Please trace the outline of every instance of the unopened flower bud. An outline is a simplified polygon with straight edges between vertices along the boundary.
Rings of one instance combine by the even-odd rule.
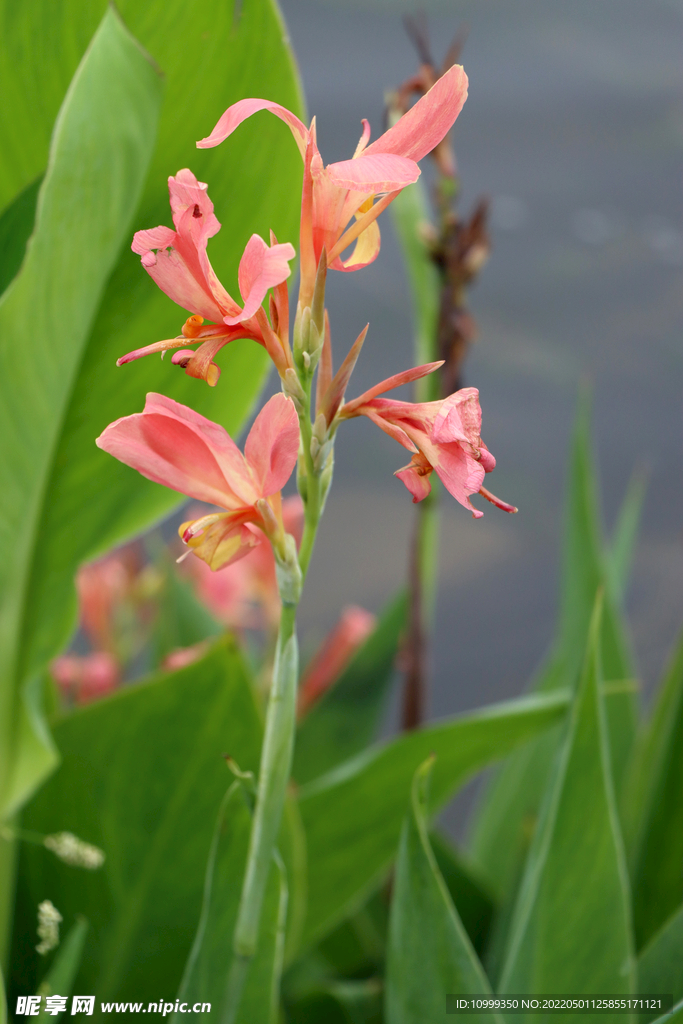
[[[43,845],[61,860],[70,865],[90,870],[97,870],[105,863],[105,853],[97,847],[82,840],[70,832],[64,831],[55,834],[47,835],[43,841]]]
[[[40,955],[45,955],[59,945],[59,924],[63,920],[62,916],[50,900],[43,900],[38,907],[38,921],[37,932],[40,942],[35,948]]]
[[[300,365],[303,351],[309,351],[309,337],[311,318],[311,308],[307,306],[302,309],[298,308],[293,333],[293,351],[295,359]]]
[[[313,435],[319,442],[321,445],[327,439],[328,429],[326,418],[324,413],[318,413],[312,431]]]
[[[294,537],[289,534],[285,534],[285,542],[281,554],[274,549],[276,568],[276,575],[279,594],[283,604],[297,604],[300,596],[302,585],[302,577],[298,559],[296,544]]]
[[[285,395],[292,399],[299,414],[302,413],[305,407],[306,397],[295,370],[289,366],[282,378],[282,390]]]

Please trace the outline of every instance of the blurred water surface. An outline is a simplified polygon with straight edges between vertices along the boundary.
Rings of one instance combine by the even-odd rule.
[[[650,482],[628,607],[644,686],[652,686],[683,617],[683,489],[681,485],[683,347],[683,3],[629,0],[520,0],[508,5],[474,1],[427,6],[435,57],[440,60],[460,23],[470,26],[462,61],[470,78],[470,94],[455,132],[465,211],[482,192],[493,198],[493,255],[470,299],[481,333],[466,365],[466,384],[479,387],[484,415],[483,437],[499,462],[490,487],[521,510],[514,518],[489,507],[478,522],[452,500],[444,508],[439,611],[432,661],[431,715],[439,716],[520,692],[547,649],[555,616],[562,499],[568,445],[580,377],[594,382],[596,437],[607,525],[611,526],[633,466],[646,465]],[[391,474],[405,462],[404,450],[365,421],[353,421],[339,434],[335,480],[302,606],[304,647],[309,649],[333,621],[341,603],[356,602],[376,610],[404,581],[413,510],[408,492]],[[400,22],[405,5],[283,0],[282,6],[298,57],[311,115],[317,115],[319,145],[326,162],[348,158],[356,147],[362,117],[369,117],[375,138],[383,129],[383,93],[413,73],[418,63]],[[375,265],[352,275],[333,274],[329,291],[334,345],[343,354],[367,320],[371,329],[349,395],[411,364],[411,311],[400,258],[388,215],[383,215],[383,249]]]

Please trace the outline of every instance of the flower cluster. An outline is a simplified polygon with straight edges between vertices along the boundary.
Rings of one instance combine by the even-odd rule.
[[[295,251],[291,244],[251,235],[239,265],[240,304],[223,288],[208,259],[207,244],[220,228],[206,186],[185,168],[168,180],[174,229],[162,226],[137,232],[132,245],[145,269],[165,293],[190,313],[179,335],[131,352],[118,361],[123,364],[147,354],[174,349],[173,363],[215,387],[221,373],[215,359],[221,348],[237,338],[249,338],[266,348],[282,379],[283,393],[271,399],[256,418],[242,454],[223,428],[162,395],[149,394],[144,412],[111,423],[97,441],[99,446],[151,479],[222,509],[184,524],[179,532],[188,549],[215,571],[247,555],[265,536],[272,544],[278,564],[291,566],[296,547],[283,522],[281,492],[299,458],[301,488],[309,519],[319,517],[331,474],[333,439],[341,421],[364,415],[411,452],[411,462],[396,474],[418,502],[430,492],[430,475],[435,470],[448,491],[477,517],[483,515],[469,501],[477,492],[506,511],[517,511],[484,488],[483,479],[496,463],[480,436],[481,414],[477,389],[465,388],[440,402],[416,404],[377,397],[391,389],[435,370],[439,362],[415,368],[384,381],[354,400],[345,401],[346,389],[366,335],[363,331],[334,375],[329,326],[323,302],[327,270],[356,271],[374,261],[381,247],[377,218],[401,190],[420,176],[418,162],[444,140],[468,95],[464,69],[454,64],[394,125],[372,144],[367,120],[353,158],[325,166],[317,145],[315,118],[309,128],[283,106],[263,99],[244,99],[230,106],[207,137],[196,144],[202,149],[220,145],[248,118],[262,110],[274,114],[289,127],[303,159],[303,173],[299,249],[301,278],[292,345],[289,334],[289,302],[286,282]],[[310,381],[318,369],[315,409],[310,404]],[[268,314],[262,305],[270,290]]]

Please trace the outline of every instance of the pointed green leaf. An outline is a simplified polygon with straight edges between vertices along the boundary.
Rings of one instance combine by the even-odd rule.
[[[0,302],[0,340],[5,364],[13,369],[3,377],[4,397],[0,414],[0,429],[5,440],[0,458],[0,522],[0,592],[4,595],[0,615],[0,719],[3,731],[0,741],[0,805],[7,811],[19,805],[55,759],[40,732],[40,717],[33,687],[20,698],[17,687],[33,677],[20,646],[25,623],[31,568],[42,547],[40,519],[62,421],[70,398],[80,358],[102,292],[129,229],[131,215],[139,199],[152,149],[161,97],[161,81],[150,61],[110,8],[106,14],[68,92],[55,129],[48,169],[40,191],[35,229],[22,269]],[[27,743],[34,739],[36,757],[22,757],[24,736]]]
[[[0,217],[0,296],[4,292],[18,272],[25,256],[27,244],[34,227],[38,193],[42,180],[42,175],[26,187],[4,211]]]
[[[63,760],[58,770],[27,806],[22,816],[23,827],[44,834],[67,830],[102,848],[107,858],[102,869],[91,873],[65,864],[41,847],[22,845],[12,964],[20,991],[35,991],[38,967],[33,928],[35,905],[48,894],[66,919],[82,913],[92,924],[78,981],[79,990],[106,1000],[157,1000],[178,986],[199,919],[203,880],[216,814],[230,779],[223,755],[230,754],[243,770],[258,770],[262,725],[242,659],[228,639],[201,660],[180,671],[128,687],[61,720],[53,730]]]
[[[434,761],[431,757],[416,771],[411,790],[411,806],[402,831],[394,880],[388,943],[385,1011],[387,1024],[416,1024],[444,1019],[447,994],[489,994],[490,986],[453,903],[430,846],[427,828],[427,785]],[[478,1020],[480,1015],[474,1014],[464,1019]],[[494,1015],[493,1020],[500,1024],[500,1015]]]
[[[307,838],[309,869],[308,917],[302,942],[306,944],[318,938],[359,905],[386,872],[394,856],[405,811],[406,797],[415,768],[431,753],[437,754],[432,787],[434,806],[442,806],[468,777],[561,720],[567,708],[567,694],[552,694],[499,704],[401,736],[397,739],[369,750],[300,790],[300,807]]]
[[[629,827],[634,898],[634,909],[637,943],[639,947],[646,943],[683,900],[683,809],[681,805],[681,795],[683,784],[683,636],[681,636],[662,685],[653,713],[640,743],[634,763],[630,801],[633,824]]]
[[[646,492],[646,478],[644,472],[636,470],[629,483],[626,494],[623,500],[612,536],[607,559],[607,568],[611,578],[613,593],[619,597],[623,596],[629,579]]]
[[[74,982],[81,964],[86,939],[89,928],[89,922],[84,918],[79,918],[71,928],[59,946],[49,970],[39,986],[38,991],[43,996],[53,995],[70,996],[73,990]],[[45,1013],[44,1004],[39,1017],[42,1022],[59,1019],[63,1014],[56,1015]]]
[[[485,884],[477,875],[475,870],[445,836],[438,831],[431,831],[429,838],[431,847],[438,866],[464,927],[477,954],[481,956],[487,944],[490,928],[496,907],[494,901]]]
[[[393,671],[400,638],[406,623],[406,598],[402,594],[384,612],[376,628],[356,653],[338,681],[313,707],[303,720],[298,729],[294,756],[293,776],[301,785],[308,782],[359,752],[375,738]]]
[[[683,999],[683,905],[665,924],[642,951],[638,959],[638,990],[644,993],[653,993],[672,994],[675,1003]]]
[[[600,687],[600,609],[598,604],[591,624],[585,664],[565,738],[552,774],[522,880],[510,934],[507,956],[499,987],[502,993],[630,993],[634,987],[634,965],[629,886],[612,785],[606,719]]]
[[[571,456],[565,515],[560,617],[553,651],[534,681],[533,688],[539,692],[551,692],[557,688],[573,687],[578,676],[595,596],[599,587],[605,587],[602,629],[603,672],[605,679],[623,684],[607,703],[611,755],[615,784],[619,787],[634,740],[637,705],[633,680],[634,672],[621,614],[603,561],[599,505],[590,438],[590,421],[588,397],[584,392],[580,397]],[[513,755],[494,775],[472,825],[471,854],[501,898],[511,893],[518,878],[538,812],[538,808],[558,737],[548,734]]]
[[[246,965],[236,1006],[229,1006],[233,995],[229,983],[233,971],[241,967],[231,948],[247,855],[252,816],[243,784],[237,780],[229,789],[221,805],[206,870],[201,917],[179,990],[177,999],[192,1005],[198,1002],[211,1004],[211,1011],[220,1020],[225,1020],[228,1009],[232,1010],[234,1024],[252,1024],[255,1020],[267,1024],[277,1021],[279,985],[284,947],[284,933],[287,903],[287,888],[284,868],[278,854],[274,859],[264,898],[258,949],[254,958]],[[176,1023],[184,1018],[180,1012],[172,1017]]]

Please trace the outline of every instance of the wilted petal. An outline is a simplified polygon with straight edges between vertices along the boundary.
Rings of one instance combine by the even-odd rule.
[[[463,388],[448,397],[443,402],[435,421],[432,435],[434,440],[440,442],[459,441],[479,446],[482,418],[478,389],[474,388]]]
[[[308,130],[298,117],[281,105],[271,101],[253,98],[247,98],[239,101],[229,107],[221,117],[209,136],[197,142],[197,148],[211,148],[221,143],[245,120],[260,110],[266,110],[272,113],[286,123],[290,129],[303,158],[309,135]]]
[[[383,153],[391,153],[419,161],[436,147],[449,131],[461,110],[467,97],[467,76],[461,66],[454,64],[414,106],[401,117],[397,123],[364,150],[363,157]]]
[[[294,404],[291,399],[280,393],[271,398],[257,416],[246,440],[245,447],[245,455],[261,495],[266,497],[280,491],[291,475],[295,467],[298,455],[300,430],[298,418]]]
[[[401,480],[413,496],[413,502],[416,503],[424,499],[431,492],[431,483],[429,478],[433,468],[421,453],[417,453],[412,459],[410,464],[402,469],[395,472],[395,476]]]

